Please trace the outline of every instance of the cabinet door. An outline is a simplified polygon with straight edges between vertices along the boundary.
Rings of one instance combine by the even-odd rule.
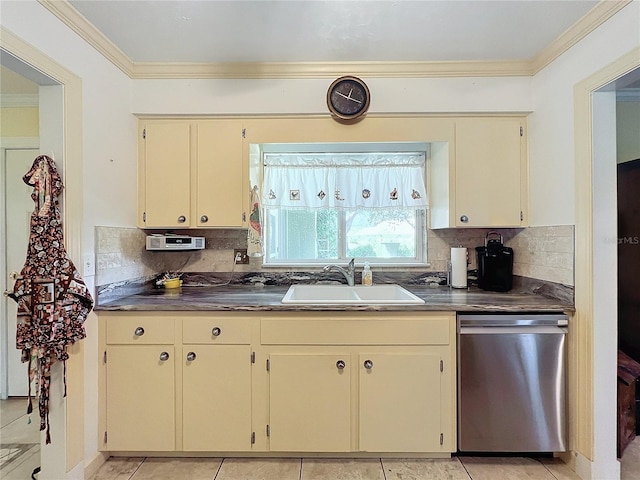
[[[378,452],[436,452],[441,450],[440,437],[442,432],[441,425],[441,385],[440,356],[435,354],[376,353],[359,355],[359,445],[361,451]]]
[[[183,391],[183,451],[251,451],[251,370],[250,346],[240,345],[184,345],[182,351]]]
[[[517,227],[523,225],[521,218],[522,205],[521,200],[521,176],[527,173],[522,171],[521,147],[523,140],[521,133],[522,120],[518,118],[469,118],[456,121],[455,192],[455,225],[461,227]]]
[[[168,227],[187,227],[190,223],[190,166],[191,162],[190,147],[190,125],[187,121],[173,123],[146,123],[145,128],[145,137],[142,141],[144,146],[144,173],[140,180],[145,183],[139,187],[144,190],[144,201],[143,213],[146,213],[143,226],[147,228]]]
[[[245,214],[248,203],[248,165],[244,165],[249,160],[243,156],[242,122],[227,120],[201,122],[197,123],[197,147],[196,182],[197,188],[195,225],[199,227],[241,227],[246,225],[246,218]]]
[[[172,451],[175,447],[175,428],[174,347],[165,345],[137,345],[135,346],[108,346],[107,351],[106,380],[106,402],[107,446],[109,450],[158,451]]]
[[[343,452],[350,450],[351,409],[350,394],[350,355],[322,354],[270,354],[270,451]]]

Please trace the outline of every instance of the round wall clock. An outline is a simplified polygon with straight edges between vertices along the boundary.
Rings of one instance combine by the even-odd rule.
[[[369,107],[370,101],[370,93],[366,84],[359,78],[352,76],[344,76],[335,80],[330,86],[327,92],[327,104],[330,111],[333,115],[341,119],[350,120],[360,117],[366,113]]]

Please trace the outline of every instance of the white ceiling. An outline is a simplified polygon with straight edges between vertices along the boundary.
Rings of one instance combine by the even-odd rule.
[[[207,0],[124,1],[114,0],[70,0],[71,4],[134,62],[187,62],[210,63],[245,62],[281,62],[496,61],[528,60],[533,58],[597,4],[597,0],[380,0],[265,0],[259,1],[241,0],[229,1]]]

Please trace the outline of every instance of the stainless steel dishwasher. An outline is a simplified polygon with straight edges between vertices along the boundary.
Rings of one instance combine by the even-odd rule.
[[[566,377],[565,373],[567,316],[562,314],[459,314],[458,320],[458,449],[462,452],[557,452],[566,450],[566,414],[565,399]]]

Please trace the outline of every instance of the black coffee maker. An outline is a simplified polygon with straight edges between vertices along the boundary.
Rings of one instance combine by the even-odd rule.
[[[512,289],[513,279],[513,264],[514,256],[512,248],[504,246],[502,235],[497,232],[489,231],[485,238],[485,245],[480,247],[476,247],[478,278],[478,287],[484,290],[501,292],[505,292]]]

